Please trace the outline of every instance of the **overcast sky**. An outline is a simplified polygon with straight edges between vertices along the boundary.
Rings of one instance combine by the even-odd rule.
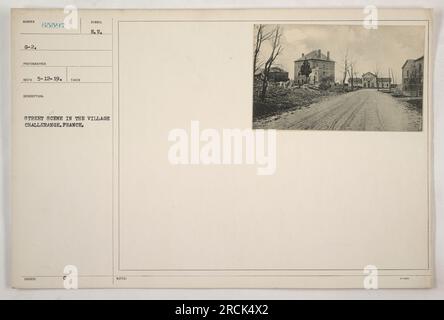
[[[344,58],[347,51],[349,60],[353,61],[359,76],[368,71],[373,72],[378,69],[380,76],[387,77],[389,67],[393,70],[396,82],[399,83],[401,78],[401,68],[406,59],[415,59],[424,55],[424,37],[425,28],[421,26],[381,26],[377,29],[367,29],[361,26],[307,25],[291,25],[281,25],[283,33],[281,40],[284,51],[276,60],[276,64],[282,66],[289,74],[290,78],[294,78],[293,61],[305,54],[320,48],[324,54],[330,50],[330,58],[335,61],[336,81],[342,81],[344,66]],[[270,46],[267,42],[263,47],[262,56],[266,55],[269,50]],[[270,24],[267,28],[274,28]]]

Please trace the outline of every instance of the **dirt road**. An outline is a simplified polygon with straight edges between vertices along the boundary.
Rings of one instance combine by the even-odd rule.
[[[290,129],[339,130],[389,131],[417,131],[422,129],[421,113],[416,110],[407,106],[406,102],[401,102],[394,98],[390,95],[376,90],[364,89],[333,97],[323,101],[301,109],[287,112],[254,122],[254,128],[275,129]]]

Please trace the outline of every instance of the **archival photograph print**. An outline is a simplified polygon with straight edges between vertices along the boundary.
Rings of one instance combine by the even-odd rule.
[[[380,26],[376,29],[368,29],[361,25],[298,25],[294,24],[266,25],[254,25],[254,37],[253,64],[254,68],[253,91],[253,129],[301,130],[341,130],[364,131],[422,131],[423,100],[424,54],[425,26]]]

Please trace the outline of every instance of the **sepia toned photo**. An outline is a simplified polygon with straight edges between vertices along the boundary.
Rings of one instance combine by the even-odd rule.
[[[253,129],[303,130],[401,131],[422,131],[425,27],[421,26],[380,26],[376,29],[368,29],[361,25],[299,25],[291,24],[269,25],[262,24],[254,26],[254,40],[253,63],[254,69],[253,92]]]

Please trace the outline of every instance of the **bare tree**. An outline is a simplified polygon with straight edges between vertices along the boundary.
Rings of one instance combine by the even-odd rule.
[[[348,60],[348,75],[350,80],[351,88],[352,92],[354,89],[354,79],[356,75],[355,66],[356,65],[355,61],[350,60],[349,62]]]
[[[390,68],[391,78],[391,82],[394,86],[395,84],[395,76],[392,69]]]
[[[391,74],[391,70],[392,69],[388,68],[388,72],[389,86],[388,84],[389,88],[389,92],[391,92],[391,82],[392,84],[391,80],[392,78]]]
[[[266,31],[265,25],[259,24],[261,25],[255,25],[255,30],[256,34],[254,48],[254,56],[253,60],[254,68],[254,74],[258,73],[257,72],[263,64],[263,63],[259,62],[260,51],[263,43],[271,37],[273,33],[273,31]]]
[[[262,80],[262,86],[261,93],[260,97],[262,101],[265,100],[266,93],[267,89],[270,70],[274,62],[283,49],[280,41],[282,34],[281,28],[277,25],[273,30],[272,35],[270,39],[272,47],[271,52],[268,58],[265,63],[264,68]]]
[[[379,68],[377,64],[375,66],[374,73],[376,76],[376,83],[377,89],[379,92]]]
[[[342,84],[344,88],[345,87],[345,83],[348,72],[349,67],[348,62],[348,48],[345,53],[344,60],[344,68]]]

